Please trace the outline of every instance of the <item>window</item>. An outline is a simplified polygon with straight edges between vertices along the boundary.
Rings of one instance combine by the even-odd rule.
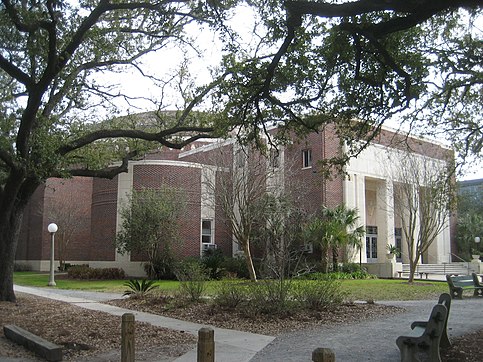
[[[212,220],[202,220],[202,230],[201,235],[202,243],[205,244],[213,244]]]
[[[302,167],[304,168],[308,168],[312,166],[312,154],[311,149],[307,149],[302,151]]]

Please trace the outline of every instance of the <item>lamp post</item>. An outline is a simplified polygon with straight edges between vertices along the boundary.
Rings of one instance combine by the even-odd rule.
[[[56,284],[54,278],[54,236],[58,229],[58,226],[54,223],[50,223],[48,226],[48,230],[51,236],[51,244],[50,271],[50,275],[49,279],[48,286],[56,286]]]
[[[480,236],[479,238],[478,236],[474,238],[474,240],[476,244],[476,250],[479,251]]]

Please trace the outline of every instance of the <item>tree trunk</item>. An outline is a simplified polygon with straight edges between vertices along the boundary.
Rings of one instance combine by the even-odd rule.
[[[249,241],[244,241],[242,245],[243,250],[247,267],[249,273],[250,279],[251,280],[256,282],[257,281],[257,277],[253,262],[249,245]]]
[[[0,301],[8,301],[15,302],[16,298],[13,289],[13,277],[15,258],[22,220],[25,207],[32,195],[39,185],[40,181],[36,177],[26,178],[23,170],[11,172],[0,194]]]
[[[336,247],[332,247],[332,256],[333,270],[334,272],[338,272],[339,271],[338,264],[338,249]]]
[[[2,218],[0,222],[0,261],[1,259],[0,268],[0,301],[6,301],[15,302],[16,299],[13,288],[13,277],[15,257],[22,218],[22,212],[12,212],[10,218],[6,221]]]

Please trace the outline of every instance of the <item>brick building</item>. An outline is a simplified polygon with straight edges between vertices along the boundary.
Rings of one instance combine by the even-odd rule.
[[[130,275],[143,275],[142,261],[137,257],[117,254],[114,245],[115,235],[121,224],[119,209],[132,189],[155,188],[165,185],[180,189],[186,197],[187,207],[181,222],[180,242],[172,247],[178,256],[200,256],[204,248],[215,245],[227,255],[234,255],[238,250],[221,209],[215,205],[220,179],[240,166],[240,148],[234,139],[197,142],[180,150],[162,149],[146,155],[143,160],[129,162],[128,172],[120,174],[112,180],[85,178],[75,178],[66,180],[49,179],[44,187],[39,188],[26,211],[16,258],[18,263],[30,264],[35,270],[49,270],[50,238],[46,228],[50,221],[58,223],[60,232],[63,226],[58,215],[49,211],[63,204],[75,205],[78,214],[76,232],[72,233],[68,247],[65,251],[65,260],[75,264],[86,263],[93,267],[121,267]],[[346,176],[336,175],[329,180],[323,180],[318,166],[318,162],[343,152],[342,145],[328,127],[325,131],[310,134],[307,138],[279,148],[272,156],[276,158],[276,165],[272,164],[273,159],[266,160],[266,167],[275,167],[276,171],[264,179],[260,188],[283,187],[287,184],[297,185],[302,203],[308,213],[312,213],[324,206],[333,207],[343,203],[349,207],[358,209],[361,223],[367,226],[366,242],[358,254],[353,255],[354,261],[375,265],[386,263],[386,244],[398,245],[403,252],[403,263],[406,250],[400,232],[401,224],[394,212],[393,186],[397,181],[387,168],[389,164],[397,169],[403,150],[410,146],[412,159],[430,159],[443,166],[452,155],[451,151],[436,143],[414,138],[403,137],[388,129],[383,129],[380,135],[358,157],[351,160],[345,168]],[[424,258],[427,263],[449,262],[453,228],[448,218],[448,227],[443,230]],[[224,156],[220,166],[220,150]]]

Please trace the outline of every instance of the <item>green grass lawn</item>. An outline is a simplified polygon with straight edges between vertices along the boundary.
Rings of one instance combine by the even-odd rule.
[[[438,298],[441,293],[448,292],[448,287],[446,282],[432,281],[416,281],[412,284],[408,284],[407,280],[391,279],[373,279],[369,280],[346,280],[342,281],[342,288],[349,293],[350,299],[355,300],[417,300]]]
[[[407,300],[430,299],[437,298],[442,292],[448,292],[447,282],[417,281],[410,285],[405,280],[391,279],[370,279],[368,280],[345,280],[341,281],[342,289],[348,293],[349,299],[354,300]],[[123,292],[127,289],[124,285],[126,280],[76,280],[66,279],[62,276],[56,276],[56,288],[62,289],[83,290],[107,292]],[[49,273],[23,272],[14,272],[14,283],[25,286],[46,287],[49,279]],[[170,293],[176,290],[180,283],[176,281],[158,281],[157,284],[161,290]],[[208,284],[208,292],[213,291],[219,282],[211,280]]]

